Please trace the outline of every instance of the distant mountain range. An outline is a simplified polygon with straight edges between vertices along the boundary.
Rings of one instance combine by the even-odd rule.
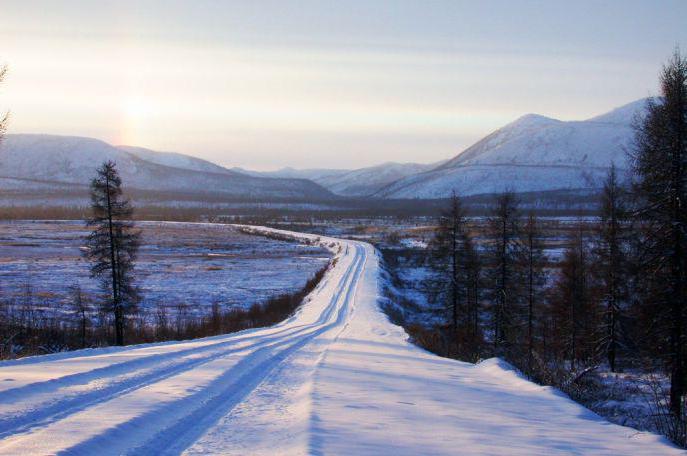
[[[389,162],[374,166],[350,170],[344,169],[303,169],[285,168],[276,171],[262,172],[249,171],[239,168],[233,168],[237,171],[257,176],[291,178],[305,178],[317,183],[338,195],[354,197],[362,197],[372,195],[388,185],[400,179],[433,169],[442,164],[444,161],[430,164],[404,163]]]
[[[140,147],[130,146],[115,146],[119,149],[129,153],[139,158],[149,162],[164,166],[196,171],[231,175],[236,177],[237,173],[221,166],[205,160],[191,156],[173,152],[160,152]]]
[[[486,136],[451,159],[432,164],[390,163],[354,170],[326,169],[300,169],[287,168],[277,171],[261,173],[239,169],[235,171],[253,175],[307,178],[337,194],[349,196],[366,196],[389,199],[432,199],[448,197],[453,191],[462,196],[496,193],[508,190],[523,192],[566,190],[588,191],[600,188],[612,162],[621,170],[628,168],[627,153],[634,139],[633,121],[643,114],[647,99],[641,99],[587,120],[579,121],[563,121],[535,114],[528,114]]]
[[[178,153],[160,152],[134,146],[114,146],[92,138],[26,134],[7,135],[0,145],[0,190],[49,194],[53,190],[80,189],[84,192],[98,165],[106,160],[115,160],[127,187],[160,193],[171,192],[205,196],[262,200],[334,201],[342,197],[369,197],[385,199],[432,199],[448,197],[452,191],[463,196],[496,193],[508,189],[519,192],[598,189],[612,162],[620,169],[628,168],[627,153],[634,136],[633,121],[643,114],[646,103],[645,98],[584,121],[562,121],[534,114],[528,114],[486,136],[451,159],[431,164],[399,163],[390,162],[370,167],[350,170],[334,169],[303,169],[285,168],[277,171],[261,172],[236,168],[228,169],[205,160]]]
[[[230,170],[200,159],[176,153],[162,153],[136,147],[116,147],[99,140],[89,138],[46,135],[6,135],[0,147],[0,189],[34,191],[42,191],[86,188],[101,163],[108,160],[114,160],[128,189],[220,196],[236,198],[270,200],[289,199],[308,201],[336,198],[331,192],[309,180],[259,177],[250,176]]]
[[[628,168],[627,153],[632,144],[634,133],[632,126],[634,119],[643,114],[647,99],[642,99],[621,107],[610,112],[584,121],[562,121],[534,114],[526,115],[490,134],[443,164],[431,170],[406,177],[389,184],[373,195],[382,198],[416,198],[429,199],[446,197],[454,191],[460,195],[470,195],[496,193],[508,189],[518,192],[589,189],[600,188],[604,177],[613,162],[620,169]]]

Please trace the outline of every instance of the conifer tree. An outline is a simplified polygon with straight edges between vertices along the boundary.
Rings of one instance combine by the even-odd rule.
[[[593,359],[595,354],[595,342],[598,314],[594,299],[593,286],[590,280],[590,260],[586,240],[581,232],[578,232],[571,244],[565,251],[558,276],[553,286],[551,294],[551,309],[556,328],[559,348],[558,355],[569,362],[573,370],[579,361],[587,362]]]
[[[646,118],[637,126],[634,160],[634,169],[637,176],[635,191],[640,200],[635,216],[642,229],[642,239],[639,260],[643,267],[642,276],[648,283],[645,288],[655,291],[646,296],[642,304],[651,308],[651,321],[646,323],[652,328],[654,343],[665,346],[665,360],[671,377],[670,406],[671,412],[678,417],[684,416],[684,397],[687,391],[686,333],[687,329],[687,110],[687,60],[677,49],[672,58],[664,67],[661,74],[661,98],[648,102]]]
[[[596,238],[595,254],[597,258],[595,272],[601,287],[601,296],[605,309],[604,329],[601,339],[601,350],[605,353],[611,372],[616,372],[616,361],[622,339],[621,330],[622,307],[628,299],[627,222],[627,211],[624,203],[623,190],[618,181],[616,167],[612,166],[605,181],[601,197],[600,221]]]
[[[134,281],[134,265],[139,245],[140,234],[131,221],[133,210],[128,200],[123,197],[122,182],[114,162],[108,161],[97,170],[97,176],[91,182],[92,217],[87,223],[93,230],[88,237],[86,256],[92,262],[91,275],[99,279],[102,287],[109,297],[105,308],[113,317],[116,345],[123,345],[125,322],[127,315],[134,311],[138,296]]]
[[[466,217],[459,197],[454,193],[451,198],[449,208],[441,214],[435,234],[430,244],[431,257],[429,261],[434,272],[432,281],[434,292],[445,304],[449,317],[450,337],[459,355],[473,359],[478,356],[481,334],[479,322],[480,286],[481,282],[479,261],[468,230]]]
[[[523,229],[521,256],[521,266],[525,283],[526,318],[527,358],[527,372],[531,375],[533,368],[533,361],[536,337],[535,332],[537,323],[541,316],[539,301],[546,282],[544,267],[546,259],[539,223],[534,215],[530,214]]]
[[[521,316],[520,306],[522,301],[521,288],[522,282],[518,276],[520,271],[518,266],[520,226],[518,208],[518,202],[513,192],[505,192],[499,196],[493,213],[489,221],[490,236],[493,240],[490,251],[489,260],[489,267],[488,288],[492,305],[493,346],[496,355],[507,355],[518,342],[519,336],[519,320]]]

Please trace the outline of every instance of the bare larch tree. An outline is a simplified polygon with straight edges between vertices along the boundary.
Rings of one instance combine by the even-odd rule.
[[[546,259],[539,222],[534,214],[529,214],[527,221],[523,227],[520,256],[521,266],[524,275],[526,292],[525,293],[527,312],[526,324],[527,328],[527,370],[528,376],[532,374],[535,346],[535,333],[540,307],[538,303],[546,282],[546,274],[544,268]]]
[[[519,270],[518,265],[520,227],[518,207],[518,202],[514,193],[509,191],[504,193],[499,196],[489,222],[490,236],[493,240],[489,257],[489,282],[487,287],[490,291],[492,307],[493,340],[495,355],[500,356],[505,354],[507,358],[516,341],[517,321],[521,299],[520,288],[522,282],[517,276]]]
[[[440,215],[437,228],[430,244],[430,263],[434,272],[431,287],[434,293],[444,304],[444,308],[448,310],[451,342],[450,351],[470,359],[478,357],[481,335],[479,325],[480,265],[468,229],[466,216],[459,197],[453,193],[447,210]]]
[[[627,223],[628,215],[623,196],[624,191],[619,183],[616,169],[614,165],[610,169],[604,185],[601,197],[600,217],[595,244],[596,263],[595,274],[598,278],[602,302],[605,306],[605,318],[602,324],[603,328],[600,341],[600,349],[606,356],[611,371],[616,372],[617,357],[623,338],[621,334],[621,311],[628,298],[628,279],[627,238],[628,228]]]

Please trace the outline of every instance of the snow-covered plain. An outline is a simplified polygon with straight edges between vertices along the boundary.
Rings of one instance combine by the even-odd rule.
[[[684,454],[659,437],[609,423],[552,389],[531,384],[496,358],[476,365],[436,357],[409,343],[402,328],[392,325],[377,307],[381,281],[377,254],[369,244],[321,237],[320,241],[336,252],[337,262],[295,315],[277,326],[193,341],[84,351],[0,363],[0,454],[317,454],[529,454],[647,454]]]
[[[136,266],[136,283],[141,291],[140,309],[143,315],[153,318],[158,306],[166,307],[169,314],[174,315],[180,305],[189,313],[205,314],[213,303],[217,303],[223,308],[245,308],[281,293],[293,292],[301,288],[314,273],[327,264],[330,254],[323,248],[244,234],[226,225],[173,222],[138,222],[137,227],[141,230],[143,239]],[[27,286],[32,290],[32,306],[48,312],[69,309],[71,300],[69,286],[77,285],[96,302],[100,289],[98,281],[90,277],[90,264],[82,255],[82,249],[89,230],[82,221],[0,221],[0,297],[11,302],[23,304]]]

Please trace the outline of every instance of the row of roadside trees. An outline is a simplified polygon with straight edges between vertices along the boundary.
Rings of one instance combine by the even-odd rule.
[[[507,192],[499,197],[491,215],[483,226],[485,232],[477,233],[462,207],[460,197],[454,194],[448,210],[442,214],[430,250],[430,263],[434,272],[433,287],[447,309],[447,322],[442,331],[448,355],[473,361],[488,356],[501,356],[535,379],[547,383],[556,383],[579,376],[603,363],[612,371],[640,360],[660,360],[670,378],[669,409],[684,431],[687,378],[687,170],[687,59],[677,52],[661,73],[661,97],[648,102],[645,117],[637,120],[635,145],[630,154],[632,169],[626,179],[612,166],[603,188],[598,219],[591,230],[578,230],[571,239],[555,272],[545,255],[540,221],[533,215],[520,213],[516,196]]]

